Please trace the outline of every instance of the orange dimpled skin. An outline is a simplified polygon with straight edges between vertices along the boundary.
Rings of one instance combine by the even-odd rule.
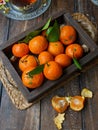
[[[35,88],[40,87],[43,82],[44,78],[43,73],[42,72],[38,74],[34,75],[31,77],[29,76],[28,72],[29,72],[35,68],[30,67],[26,69],[22,74],[22,81],[25,86],[29,88]]]
[[[32,55],[26,55],[22,57],[19,61],[19,67],[21,71],[24,71],[26,68],[31,67],[36,67],[37,66],[37,62],[35,57]]]
[[[73,26],[69,25],[63,25],[65,26],[61,27],[60,32],[60,40],[64,45],[68,45],[72,43],[76,40],[76,31]]]
[[[72,60],[68,55],[64,54],[60,54],[55,57],[55,61],[59,64],[64,68],[64,67],[68,67],[70,64],[71,66]]]
[[[48,45],[48,43],[47,39],[43,36],[40,35],[33,38],[33,39],[29,41],[29,47],[30,51],[34,54],[39,54],[43,51],[47,49]]]
[[[64,48],[63,44],[59,41],[55,42],[50,42],[48,47],[48,51],[53,55],[55,56],[59,54],[64,53]]]
[[[52,54],[47,51],[44,51],[40,53],[38,57],[38,60],[40,65],[43,64],[47,63],[48,61],[52,61],[54,59]]]
[[[27,44],[23,43],[16,43],[18,44],[14,44],[12,47],[12,52],[14,56],[18,57],[22,57],[27,54],[29,53],[29,48]]]
[[[65,52],[69,57],[73,58],[74,57],[78,59],[80,59],[83,55],[83,50],[82,46],[76,43],[74,44],[72,44],[66,47]]]
[[[62,68],[59,64],[54,61],[49,61],[49,62],[45,64],[44,69],[43,71],[46,78],[50,80],[56,80],[61,77],[61,76],[63,72]]]

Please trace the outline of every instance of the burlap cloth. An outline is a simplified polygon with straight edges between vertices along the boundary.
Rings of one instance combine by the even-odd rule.
[[[5,88],[11,100],[17,109],[23,110],[31,106],[34,103],[28,103],[27,100],[26,100],[21,92],[18,87],[15,83],[9,72],[6,68],[2,62],[1,60],[0,62],[0,79],[3,84],[4,88]],[[79,13],[74,13],[72,16],[84,29],[91,37],[96,43],[98,37],[97,33],[98,34],[96,27],[88,18],[88,17],[83,14]]]

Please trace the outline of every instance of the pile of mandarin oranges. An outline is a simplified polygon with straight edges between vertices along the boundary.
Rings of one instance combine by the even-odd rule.
[[[77,58],[75,59],[80,59],[83,55],[83,50],[82,46],[78,43],[76,43],[77,33],[74,27],[70,25],[64,25],[60,27],[59,40],[54,42],[49,42],[47,39],[47,37],[46,30],[43,31],[38,35],[34,37],[30,40],[28,44],[24,43],[17,43],[13,44],[12,49],[12,53],[14,56],[19,58],[19,69],[20,69],[22,73],[21,78],[24,85],[29,88],[36,88],[40,86],[41,86],[44,81],[45,78],[49,80],[56,80],[61,77],[63,73],[63,69],[71,65],[73,61],[73,57]],[[44,64],[43,71],[32,76],[31,77],[28,73],[34,69],[38,66],[39,66]]]

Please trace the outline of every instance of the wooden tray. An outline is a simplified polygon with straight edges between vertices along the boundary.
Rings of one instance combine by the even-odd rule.
[[[78,37],[77,40],[77,42],[83,45],[84,44],[89,48],[89,52],[84,55],[79,61],[82,66],[83,69],[80,72],[73,63],[72,65],[71,65],[64,70],[64,75],[63,73],[62,77],[57,80],[53,81],[46,80],[39,88],[33,89],[31,90],[25,87],[22,82],[20,76],[21,75],[18,69],[17,64],[18,63],[12,64],[10,60],[11,50],[12,45],[18,41],[22,39],[31,32],[40,28],[45,24],[48,19],[48,17],[44,22],[43,20],[43,24],[41,24],[37,25],[22,33],[16,37],[12,39],[11,39],[5,43],[1,46],[0,57],[0,61],[1,59],[3,63],[8,71],[9,71],[10,75],[15,82],[18,87],[23,94],[27,100],[28,102],[32,102],[37,100],[41,98],[46,94],[48,94],[48,92],[52,92],[51,91],[56,89],[64,84],[65,84],[65,82],[72,78],[73,78],[73,74],[75,76],[82,73],[81,72],[85,69],[85,66],[89,65],[90,62],[95,59],[98,55],[98,47],[94,42],[87,34],[78,24],[75,20],[74,21],[70,14],[66,13],[63,11],[56,15],[52,16],[52,21],[57,20],[59,24],[67,24],[71,25],[76,29]]]

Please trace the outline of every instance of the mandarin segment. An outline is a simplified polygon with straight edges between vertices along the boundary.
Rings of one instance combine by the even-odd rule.
[[[71,96],[70,104],[70,108],[75,111],[79,111],[83,109],[84,108],[84,104],[85,98],[81,96],[73,96],[72,98]]]
[[[44,70],[43,71],[46,78],[50,80],[56,80],[61,77],[61,76],[63,73],[62,67],[56,62],[54,61],[50,61],[46,63],[44,67]]]
[[[52,105],[55,110],[60,113],[66,112],[64,111],[68,108],[69,104],[65,97],[54,96],[52,99]]]
[[[87,98],[92,98],[93,96],[93,92],[90,90],[86,88],[83,88],[81,92],[81,96],[83,96]]]
[[[29,47],[30,51],[34,54],[39,54],[43,51],[47,49],[48,45],[48,41],[47,40],[44,36],[40,35],[37,35],[39,36],[35,36],[32,40],[29,41]]]

